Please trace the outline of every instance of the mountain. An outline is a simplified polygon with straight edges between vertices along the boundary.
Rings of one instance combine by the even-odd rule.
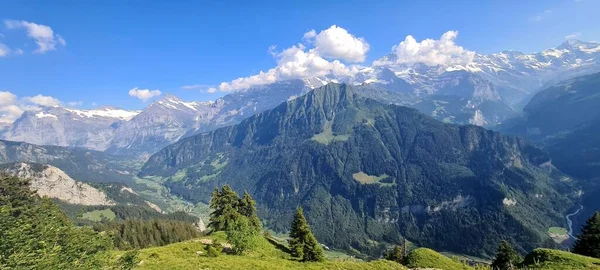
[[[40,146],[27,143],[7,141],[0,140],[0,164],[20,162],[48,164],[59,168],[64,171],[71,177],[80,181],[86,182],[107,183],[113,182],[126,183],[130,183],[137,170],[134,162],[123,158],[105,153],[82,148],[71,148],[55,146]]]
[[[503,131],[520,135],[524,135],[532,139],[546,139],[550,137],[562,136],[576,129],[581,128],[600,118],[600,73],[590,74],[561,82],[554,86],[537,93],[523,109],[524,113],[522,117],[512,120],[506,125],[499,127]]]
[[[370,253],[378,253],[379,243],[398,243],[402,235],[419,245],[488,257],[494,254],[497,242],[507,236],[522,252],[549,242],[547,228],[564,223],[562,215],[573,203],[568,196],[575,192],[558,172],[549,173],[537,166],[549,162],[547,154],[517,138],[509,137],[471,125],[461,126],[442,123],[411,108],[386,104],[360,96],[360,88],[342,84],[330,84],[264,112],[250,117],[235,125],[183,139],[153,155],[144,166],[139,176],[162,182],[175,194],[193,201],[208,202],[212,189],[227,183],[239,192],[248,190],[258,202],[259,213],[267,226],[277,231],[287,231],[295,206],[302,205],[318,240],[329,246],[346,249],[354,248]]]
[[[252,115],[273,108],[282,102],[296,98],[315,88],[331,83],[344,83],[388,90],[391,94],[378,94],[380,101],[413,107],[430,116],[449,123],[472,124],[488,127],[499,125],[518,114],[523,105],[541,89],[551,87],[560,81],[582,75],[600,71],[600,43],[569,40],[557,47],[531,54],[509,51],[486,55],[475,54],[472,61],[467,64],[429,66],[421,63],[400,63],[393,53],[375,61],[371,66],[359,68],[355,74],[344,76],[325,76],[276,82],[240,90],[208,102],[197,102],[183,101],[169,94],[139,112],[108,108],[93,110],[77,110],[59,107],[48,107],[38,111],[26,113],[8,127],[4,124],[0,124],[0,134],[4,140],[19,141],[41,145],[80,147],[117,154],[139,156],[149,155],[168,145],[188,136],[235,124]]]
[[[14,163],[12,164],[0,165],[0,172],[15,176],[20,178],[31,179],[30,188],[36,191],[38,195],[58,199],[64,202],[72,204],[89,205],[114,205],[115,203],[109,199],[104,192],[84,183],[75,181],[64,172],[58,168],[49,165],[22,163]]]
[[[16,120],[8,130],[4,132],[3,138],[7,140],[16,141],[21,141],[41,145],[50,145],[76,147],[82,147],[95,150],[105,150],[110,143],[113,136],[114,129],[120,122],[127,121],[139,113],[135,111],[128,111],[110,107],[105,107],[95,110],[79,110],[57,107],[46,107],[39,111],[29,111],[24,113],[21,117]]]
[[[185,102],[172,95],[166,95],[161,99],[151,104],[138,114],[129,120],[122,123],[114,130],[114,135],[108,147],[108,152],[115,153],[126,151],[153,153],[165,146],[178,140],[197,124],[212,118],[217,113],[220,108],[220,102]]]

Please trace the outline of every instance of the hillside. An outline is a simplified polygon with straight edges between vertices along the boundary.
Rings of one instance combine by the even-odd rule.
[[[549,227],[563,225],[562,214],[573,204],[567,195],[575,192],[557,175],[549,175],[536,166],[548,160],[547,154],[519,139],[505,136],[479,127],[444,124],[409,108],[384,104],[361,96],[349,85],[330,84],[235,125],[181,140],[152,156],[142,169],[140,177],[159,179],[176,194],[197,202],[208,202],[211,191],[217,186],[228,184],[238,191],[248,190],[258,202],[259,214],[267,226],[277,231],[286,231],[295,205],[302,205],[318,239],[326,245],[344,249],[356,249],[372,254],[377,254],[386,243],[398,243],[403,235],[419,245],[486,257],[492,256],[501,235],[509,236],[521,252],[550,243],[547,233]]]
[[[116,156],[101,152],[80,148],[53,146],[43,146],[20,142],[13,142],[0,140],[0,164],[6,163],[25,162],[48,164],[59,168],[73,178],[83,182],[113,182],[130,183],[137,170],[137,166],[138,161]]]
[[[202,238],[155,248],[149,248],[141,250],[139,256],[140,261],[136,269],[227,269],[300,269],[363,269],[367,270],[404,269],[408,269],[394,262],[381,260],[369,262],[364,262],[356,260],[328,260],[324,262],[316,263],[302,263],[291,259],[289,254],[280,250],[270,242],[262,237],[258,247],[254,250],[242,256],[228,255],[224,254],[217,257],[211,257],[206,255],[205,250],[205,246],[217,240],[221,243],[225,243],[225,236],[221,233]],[[114,252],[112,256],[113,261],[125,252]]]
[[[498,128],[499,130],[510,133],[527,136],[532,139],[541,140],[557,137],[559,138],[572,131],[585,126],[600,117],[600,77],[600,73],[590,74],[561,82],[536,94],[524,108],[524,116],[514,119],[503,126]]]

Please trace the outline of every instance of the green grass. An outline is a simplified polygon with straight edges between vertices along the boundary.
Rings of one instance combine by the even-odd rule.
[[[418,248],[411,251],[406,259],[406,263],[407,267],[412,268],[434,268],[448,270],[474,269],[456,260],[447,257],[430,249],[424,248]]]
[[[333,142],[340,141],[346,141],[348,140],[350,136],[348,135],[334,135],[332,129],[332,121],[328,121],[324,124],[323,131],[321,133],[314,135],[311,139],[316,141],[322,144],[328,145]]]
[[[359,173],[355,173],[352,175],[354,179],[362,184],[375,184],[373,183],[387,184],[389,185],[393,183],[382,183],[381,181],[389,177],[387,174],[384,174],[379,176],[375,176],[369,175],[363,172],[357,172]]]
[[[162,210],[166,212],[185,211],[192,215],[200,217],[204,221],[206,222],[210,210],[203,204],[199,204],[195,205],[172,194],[169,191],[166,187],[161,184],[166,181],[160,177],[147,177],[141,178],[135,177],[134,179],[138,185],[136,192],[145,199],[159,206]]]
[[[381,260],[370,262],[362,262],[346,260],[328,260],[324,262],[316,263],[302,263],[291,259],[288,254],[278,249],[261,236],[258,247],[252,251],[240,256],[223,254],[217,257],[209,257],[204,254],[204,245],[200,239],[196,239],[184,242],[169,245],[161,247],[155,247],[140,250],[139,258],[142,259],[135,269],[180,269],[184,270],[189,269],[260,269],[357,269],[361,270],[380,269],[406,269],[405,267],[393,262]],[[218,233],[204,238],[211,239],[219,239],[220,243],[224,242],[224,234]],[[121,251],[116,251],[111,254],[111,260],[115,261],[125,252]]]
[[[108,220],[113,221],[116,217],[115,213],[110,209],[105,209],[103,210],[96,210],[84,213],[83,213],[81,218],[96,222],[102,221],[104,219]]]
[[[552,227],[548,229],[548,232],[552,234],[565,235],[569,234],[568,233],[567,229],[560,227]]]
[[[583,256],[564,251],[548,249],[542,249],[540,248],[533,251],[525,257],[522,267],[529,269],[600,269],[600,259]]]

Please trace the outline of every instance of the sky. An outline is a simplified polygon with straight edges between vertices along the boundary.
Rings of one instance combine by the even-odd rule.
[[[346,74],[361,66],[368,66],[381,57],[393,52],[406,56],[406,61],[441,61],[445,63],[467,60],[472,53],[488,54],[507,50],[534,52],[560,45],[567,37],[588,41],[600,41],[600,29],[597,18],[600,0],[458,1],[336,1],[142,1],[138,0],[118,1],[29,1],[10,0],[0,2],[0,120],[13,117],[30,106],[53,105],[81,108],[91,108],[108,105],[129,109],[141,109],[167,92],[186,100],[212,100],[243,87],[285,79],[325,73]],[[433,53],[437,58],[431,59],[412,54],[415,46]]]

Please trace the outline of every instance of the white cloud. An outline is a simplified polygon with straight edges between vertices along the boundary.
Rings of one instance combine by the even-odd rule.
[[[17,97],[17,96],[7,91],[0,91],[0,106],[4,106],[13,104],[16,101]]]
[[[308,78],[316,76],[325,76],[333,74],[337,76],[347,76],[357,72],[359,67],[353,65],[348,66],[340,61],[357,62],[364,61],[369,45],[361,38],[357,38],[350,34],[344,29],[334,25],[318,34],[313,29],[303,35],[303,39],[309,42],[312,48],[309,48],[303,44],[298,44],[277,53],[275,46],[269,46],[269,53],[276,59],[277,65],[273,68],[266,71],[261,71],[257,74],[252,76],[239,78],[229,82],[223,82],[218,87],[220,91],[231,91],[249,88],[254,86],[268,84],[283,80]]]
[[[26,29],[28,36],[34,40],[38,46],[38,49],[34,52],[40,53],[44,53],[48,51],[56,50],[56,46],[59,45],[66,46],[66,41],[59,35],[54,33],[51,27],[26,21],[8,20],[4,21],[6,27],[10,29]]]
[[[363,62],[369,49],[369,44],[362,38],[358,38],[351,34],[346,29],[333,25],[329,28],[322,31],[316,36],[316,31],[313,30],[304,34],[304,39],[315,39],[315,48],[319,55],[327,58],[336,59],[342,59],[349,62]]]
[[[158,90],[140,89],[136,87],[134,88],[129,90],[129,95],[133,97],[135,97],[145,102],[152,97],[161,95],[161,92]]]
[[[529,18],[530,23],[531,22],[536,22],[534,23],[540,22],[546,19],[553,11],[550,9],[548,9]]]
[[[304,40],[308,40],[312,39],[317,36],[317,34],[315,30],[313,29],[309,31],[304,34],[303,39]]]
[[[9,105],[5,106],[0,106],[0,123],[6,123],[4,124],[12,123],[22,115],[24,111],[23,109],[16,105]]]
[[[581,34],[581,32],[575,32],[577,33],[573,33],[566,36],[565,37],[566,40],[577,39]]]
[[[0,123],[12,123],[17,119],[26,111],[38,111],[42,109],[40,106],[56,106],[62,103],[58,99],[51,97],[47,96],[39,95],[32,97],[24,97],[20,99],[14,94],[10,92],[6,91],[0,91]]]
[[[9,47],[2,43],[0,43],[0,57],[4,57],[8,55],[9,55],[10,51]]]
[[[55,98],[50,96],[46,96],[39,94],[38,95],[31,97],[26,97],[24,98],[25,100],[34,104],[42,106],[49,107],[59,106],[62,102]]]
[[[455,40],[458,35],[458,31],[448,31],[443,34],[439,40],[427,39],[418,42],[413,36],[409,35],[404,40],[392,48],[392,53],[397,56],[395,63],[387,63],[375,62],[374,65],[385,64],[403,64],[422,63],[429,66],[432,66],[443,65],[441,66],[467,64],[473,60],[475,53],[455,44]]]

